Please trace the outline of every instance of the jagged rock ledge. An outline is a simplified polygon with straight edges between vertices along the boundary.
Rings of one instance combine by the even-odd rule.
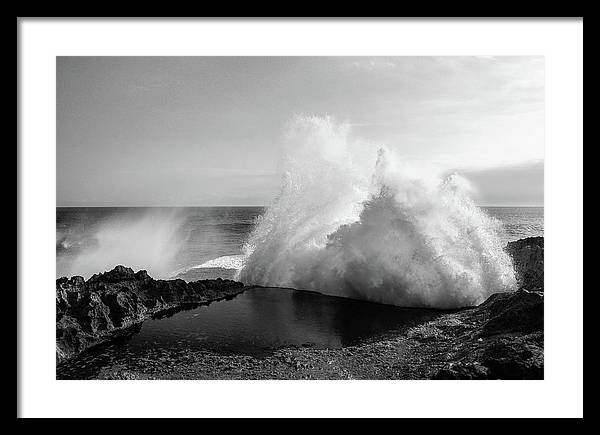
[[[507,243],[506,251],[510,254],[513,260],[519,288],[523,288],[534,291],[539,291],[543,292],[544,286],[544,237],[530,237]]]
[[[56,358],[59,363],[74,356],[89,348],[126,333],[148,318],[168,314],[185,309],[232,297],[243,292],[248,288],[239,282],[219,279],[187,282],[180,279],[170,280],[153,280],[144,269],[135,273],[130,267],[116,266],[112,271],[96,274],[86,281],[80,276],[56,279]]]

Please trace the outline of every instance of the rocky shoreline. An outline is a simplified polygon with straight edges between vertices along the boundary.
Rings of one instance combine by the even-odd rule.
[[[135,326],[152,317],[172,314],[178,311],[232,297],[248,289],[242,283],[229,280],[202,280],[188,283],[180,279],[174,280],[153,280],[144,269],[135,273],[131,268],[116,266],[113,270],[92,276],[87,282],[80,275],[70,278],[61,278],[56,281],[56,361],[60,363],[92,347],[128,333]]]
[[[441,312],[433,319],[386,338],[340,349],[316,349],[308,347],[290,347],[277,350],[271,355],[261,358],[244,355],[223,355],[207,351],[182,350],[177,356],[159,355],[126,367],[113,366],[103,369],[97,377],[101,379],[543,379],[544,358],[543,307],[543,237],[533,237],[509,243],[506,249],[513,257],[519,285],[517,292],[494,294],[479,306],[454,312]],[[145,271],[134,273],[131,269],[119,266],[113,270],[84,281],[81,277],[57,279],[57,361],[63,361],[89,348],[123,334],[148,318],[234,296],[250,288],[234,281],[222,280],[209,280],[187,283],[181,280],[165,281],[151,279]]]

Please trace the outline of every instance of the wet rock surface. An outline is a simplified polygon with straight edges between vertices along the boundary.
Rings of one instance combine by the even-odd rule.
[[[544,360],[543,305],[543,238],[529,238],[508,245],[507,249],[515,260],[515,266],[520,277],[520,288],[516,292],[494,294],[479,306],[452,312],[444,312],[392,336],[338,349],[318,349],[307,346],[288,347],[274,350],[272,354],[262,357],[237,354],[226,355],[202,350],[181,349],[170,351],[148,349],[146,356],[124,364],[107,365],[93,378],[100,379],[443,379],[447,380],[510,379],[543,379]],[[167,294],[178,301],[244,290],[243,285],[220,283],[222,290],[197,290],[193,290],[198,284],[154,282],[148,291],[143,283],[152,278],[139,277],[131,278],[131,273],[120,270],[104,279],[93,280],[90,287],[79,277],[57,282],[57,307],[85,307],[82,323],[74,322],[87,332],[135,322],[136,313],[169,303],[165,299]],[[57,336],[60,322],[62,333],[69,335],[74,321],[71,315],[57,319]],[[120,296],[114,285],[139,289]],[[106,287],[114,286],[108,299],[103,291],[94,290],[101,284]],[[82,337],[76,327],[74,336],[63,341],[71,344]]]

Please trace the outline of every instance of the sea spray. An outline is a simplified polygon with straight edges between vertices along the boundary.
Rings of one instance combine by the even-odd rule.
[[[238,278],[247,283],[321,291],[325,293],[403,306],[453,308],[479,304],[492,293],[514,289],[515,277],[510,258],[504,251],[499,238],[500,223],[486,215],[470,198],[468,182],[456,174],[443,178],[435,173],[398,160],[385,148],[353,139],[348,126],[336,124],[328,118],[298,116],[291,124],[285,143],[284,174],[280,193],[258,224],[245,246],[247,258]]]
[[[80,275],[87,279],[95,273],[111,270],[115,265],[123,264],[136,270],[145,269],[155,278],[168,278],[177,255],[182,246],[185,235],[182,230],[184,219],[179,209],[171,209],[151,208],[143,210],[133,209],[125,214],[110,216],[99,225],[80,234],[76,242],[71,242],[62,235],[57,233],[57,249],[65,250],[74,243],[79,244],[77,251],[69,264],[67,275]]]

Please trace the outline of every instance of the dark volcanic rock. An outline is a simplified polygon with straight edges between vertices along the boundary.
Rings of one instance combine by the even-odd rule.
[[[484,349],[482,356],[482,364],[489,368],[489,373],[488,377],[492,379],[543,379],[543,367],[544,363],[543,348],[543,331],[531,335],[517,336],[504,336],[500,337]]]
[[[488,377],[492,379],[543,379],[544,354],[543,331],[544,318],[543,293],[538,291],[529,291],[522,289],[514,293],[503,293],[494,295],[476,309],[489,312],[489,319],[483,325],[480,335],[486,342],[480,355],[481,363],[489,369]]]
[[[87,282],[81,277],[61,278],[56,281],[56,316],[57,362],[62,361],[88,348],[128,332],[132,327],[150,317],[194,306],[237,295],[246,289],[242,283],[228,280],[205,280],[188,283],[182,280],[154,280],[143,270],[136,273],[131,269],[123,266],[117,266],[111,271],[94,275]]]
[[[531,237],[508,243],[506,249],[513,259],[519,287],[530,290],[543,291],[544,285],[544,237]]]
[[[484,326],[482,336],[489,336],[497,334],[517,332],[522,333],[529,333],[543,328],[543,319],[544,315],[543,296],[543,292],[533,292],[522,289],[514,293],[501,293],[493,295],[480,306],[483,309],[488,309],[492,317]]]

